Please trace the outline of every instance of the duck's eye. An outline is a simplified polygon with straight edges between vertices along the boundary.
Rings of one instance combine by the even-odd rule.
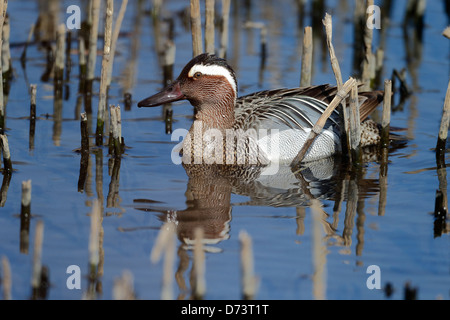
[[[200,72],[196,72],[193,77],[195,79],[199,79],[202,75],[202,73]]]

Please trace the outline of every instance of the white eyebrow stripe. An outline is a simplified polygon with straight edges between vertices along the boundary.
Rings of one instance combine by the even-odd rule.
[[[193,75],[197,72],[201,72],[202,74],[214,76],[222,76],[226,78],[232,87],[234,91],[236,96],[237,96],[237,90],[235,81],[233,77],[228,70],[224,67],[216,65],[207,65],[195,64],[190,70],[188,74],[189,77],[193,77]]]

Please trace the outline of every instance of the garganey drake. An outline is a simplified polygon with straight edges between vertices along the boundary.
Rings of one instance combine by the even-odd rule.
[[[181,100],[188,100],[195,109],[195,119],[189,131],[189,135],[183,140],[183,162],[194,159],[195,163],[211,163],[211,157],[216,163],[225,164],[266,164],[272,161],[285,164],[290,163],[300,150],[314,125],[337,93],[337,88],[329,85],[321,85],[301,88],[268,90],[254,93],[238,98],[238,87],[235,73],[225,60],[212,54],[204,53],[192,59],[183,69],[177,79],[160,92],[139,102],[138,107],[152,107]],[[341,151],[341,132],[339,114],[336,110],[328,120],[321,133],[310,147],[302,162],[307,162],[329,157]],[[359,92],[361,122],[363,122],[383,99],[383,91]],[[378,139],[376,126],[373,122],[362,125],[362,145],[365,146],[376,143]],[[186,153],[191,156],[185,158]],[[245,143],[239,142],[245,139]],[[223,154],[218,148],[222,148]]]

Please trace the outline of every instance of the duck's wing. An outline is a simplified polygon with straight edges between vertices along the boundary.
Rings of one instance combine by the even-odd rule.
[[[235,112],[235,122],[237,127],[245,130],[252,129],[276,128],[283,129],[297,129],[305,131],[312,128],[327,107],[327,103],[315,97],[321,94],[328,89],[328,85],[318,86],[305,88],[285,89],[270,90],[258,92],[241,97],[237,100]],[[329,124],[337,124],[339,113],[335,110],[329,120]]]
[[[312,128],[329,104],[337,94],[337,88],[329,85],[314,86],[299,88],[270,90],[253,93],[239,98],[236,103],[235,116],[235,122],[237,128],[243,129],[272,128],[277,124],[278,128],[295,129],[303,130]],[[372,92],[360,92],[359,97],[360,111],[361,121],[367,118],[374,109],[383,99],[383,92],[379,91]],[[325,128],[331,125],[338,126],[339,120],[339,114],[336,109],[330,117],[325,126]]]

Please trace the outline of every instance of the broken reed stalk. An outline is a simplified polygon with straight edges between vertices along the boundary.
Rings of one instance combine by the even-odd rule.
[[[321,219],[322,215],[322,211],[321,206],[319,201],[315,199],[311,199],[312,221],[312,238],[313,272],[312,280],[313,284],[313,299],[318,300],[326,300],[326,275],[325,271],[326,259],[326,252],[327,250],[322,240],[322,234],[321,227],[322,223]]]
[[[100,203],[99,199],[95,199],[92,204],[91,219],[90,230],[89,245],[88,250],[89,248],[89,265],[90,269],[89,276],[91,280],[95,280],[97,273],[97,267],[99,263],[99,255],[100,247],[99,249],[100,239],[101,210]]]
[[[222,18],[221,33],[220,40],[219,57],[224,58],[226,58],[226,54],[228,46],[229,27],[229,23],[230,5],[231,0],[222,0]]]
[[[362,160],[361,145],[361,136],[360,115],[358,93],[358,86],[356,82],[355,83],[351,90],[350,95],[350,110],[349,133],[351,153],[351,158],[354,164],[360,164]]]
[[[372,74],[373,74],[375,58],[372,52],[373,32],[373,28],[368,28],[366,23],[364,30],[364,55],[362,77],[363,86],[363,90],[370,90],[371,84]],[[367,0],[367,8],[368,8],[374,5],[374,0]],[[368,13],[366,10],[366,21],[368,21],[373,13],[369,11]]]
[[[203,245],[204,232],[202,228],[197,228],[194,232],[195,239],[193,252],[194,256],[194,261],[193,265],[195,277],[194,289],[193,292],[194,299],[199,300],[203,299],[206,291],[205,268],[205,254],[204,250]]]
[[[253,299],[256,293],[257,287],[257,279],[254,273],[254,266],[252,246],[252,240],[248,233],[244,231],[239,232],[239,236],[241,247],[241,256],[242,286],[242,291],[243,299],[249,300]]]
[[[176,227],[173,222],[166,222],[161,228],[157,238],[151,252],[150,259],[152,263],[157,263],[160,259],[164,250],[165,252],[165,257],[163,265],[163,275],[161,295],[161,299],[166,300],[173,300],[173,291],[172,287],[174,266],[176,250],[176,242],[175,235]]]
[[[107,106],[108,80],[109,69],[111,68],[111,38],[112,32],[113,6],[113,0],[108,0],[107,3],[105,24],[104,39],[104,46],[102,64],[100,85],[99,100],[97,117],[96,140],[96,146],[102,146],[103,142],[104,126]]]
[[[115,23],[114,29],[112,34],[111,43],[111,48],[110,65],[108,69],[107,78],[107,86],[109,87],[111,83],[113,66],[114,59],[116,48],[117,43],[121,27],[122,22],[124,17],[127,6],[128,0],[122,0],[122,3],[117,16]]]
[[[8,140],[6,135],[4,134],[0,134],[1,144],[3,155],[3,159],[4,167],[3,172],[6,173],[12,173],[13,169],[12,164],[11,157]]]
[[[378,210],[378,216],[384,216],[387,202],[387,190],[388,182],[387,178],[388,174],[388,150],[390,142],[389,138],[390,124],[391,113],[392,91],[392,80],[385,80],[384,93],[383,110],[382,117],[381,140],[380,147],[381,145],[381,161],[379,179],[380,188],[380,192]]]
[[[307,26],[304,30],[302,57],[301,78],[300,87],[306,87],[311,85],[312,73],[313,46],[312,28],[313,27]]]
[[[9,18],[6,14],[2,32],[2,37],[3,41],[1,51],[2,49],[2,68],[3,76],[6,77],[6,82],[8,83],[11,78],[12,74],[11,63],[10,42],[10,27]]]
[[[442,167],[445,166],[445,161],[446,143],[448,136],[449,125],[450,119],[450,82],[449,82],[445,100],[442,118],[439,133],[438,139],[436,147],[436,157],[438,165]]]
[[[334,47],[332,41],[333,30],[332,21],[332,16],[326,13],[325,17],[322,21],[325,27],[327,40],[327,45],[329,50],[331,66],[335,75],[338,90],[342,90],[341,89],[343,85],[343,81],[341,72],[338,60],[336,56]],[[341,138],[343,149],[343,151],[347,150],[346,154],[350,153],[348,137],[349,133],[349,125],[348,120],[349,118],[345,100],[342,100],[342,107],[338,107],[341,115],[341,121],[344,126],[344,133]]]
[[[320,134],[327,120],[336,107],[345,99],[350,91],[356,83],[355,79],[350,78],[342,87],[337,93],[335,97],[321,116],[312,129],[302,148],[292,162],[290,167],[295,167],[299,165],[302,161],[306,154],[309,148],[314,141],[316,137]]]
[[[110,137],[111,137],[109,145],[110,145],[111,154],[115,154],[115,156],[119,157],[123,154],[124,150],[124,145],[122,136],[121,123],[121,110],[120,106],[115,106],[111,105],[110,108],[110,129],[111,127]]]
[[[3,84],[3,72],[2,63],[0,63],[0,133],[4,133],[3,132],[5,128],[5,107],[4,103]],[[6,15],[7,8],[7,4],[8,4],[7,0],[0,0],[0,35],[4,34],[3,33],[3,27]],[[0,36],[0,48],[2,48],[3,44],[3,38],[4,37]],[[2,61],[2,50],[0,50],[0,61]]]
[[[131,272],[127,270],[124,270],[121,277],[114,280],[113,293],[112,293],[114,301],[115,300],[134,300],[136,297],[134,291],[133,281],[133,276]]]
[[[42,250],[44,231],[44,225],[43,221],[39,220],[36,225],[34,243],[33,260],[32,275],[32,279],[31,283],[33,292],[33,297],[37,296],[37,291],[41,285],[42,263]]]
[[[99,20],[101,0],[90,0],[91,4],[90,15],[92,18],[92,23],[90,31],[89,40],[88,56],[87,75],[87,81],[93,81],[95,74],[96,57],[97,53],[97,46],[98,32]]]
[[[3,274],[2,275],[3,297],[4,300],[12,300],[11,290],[12,286],[12,282],[11,269],[9,261],[7,257],[6,256],[2,256],[1,265]]]
[[[390,80],[385,80],[384,89],[384,96],[382,116],[382,122],[381,143],[381,147],[384,148],[388,148],[389,146],[389,137],[390,125],[391,113],[392,91],[392,81]]]
[[[203,53],[202,36],[201,22],[200,5],[199,0],[190,0],[190,17],[192,37],[193,55],[194,57],[202,53]]]
[[[36,101],[37,85],[35,84],[31,84],[30,87],[30,95],[31,93],[30,102],[30,118],[29,139],[29,150],[33,150],[34,148],[35,127],[36,125]]]
[[[213,54],[215,53],[215,42],[214,13],[215,15],[214,10],[215,0],[206,0],[205,5],[205,17],[206,15],[205,23],[205,52],[207,52]]]
[[[55,99],[62,99],[63,83],[65,62],[65,51],[66,53],[65,44],[65,32],[66,32],[64,22],[58,26],[57,30],[56,41],[57,45],[56,46],[55,60],[54,69],[54,91]]]
[[[443,32],[443,36],[444,36],[449,39],[450,39],[450,26],[446,28]]]

